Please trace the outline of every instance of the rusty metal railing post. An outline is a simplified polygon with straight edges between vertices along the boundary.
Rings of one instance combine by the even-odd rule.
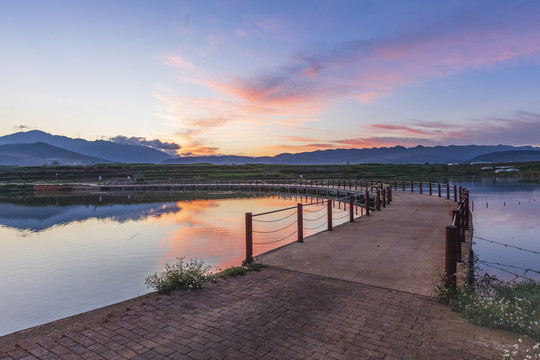
[[[382,192],[382,207],[385,208],[386,206],[386,199],[387,195],[386,193],[386,189],[387,188],[383,187]]]
[[[349,214],[350,222],[354,222],[354,200],[353,195],[350,195],[349,200]]]
[[[465,212],[465,230],[469,230],[469,222],[470,214],[469,201],[470,201],[468,189],[467,191],[465,188],[464,193]]]
[[[462,224],[460,211],[456,210],[452,211],[453,224],[457,229],[456,250],[455,256],[456,258],[456,262],[462,262],[462,255],[461,246],[462,238],[461,240],[462,228]]]
[[[456,256],[457,230],[455,226],[448,225],[450,226],[446,226],[445,257],[445,288],[456,288],[456,273],[457,269]]]
[[[431,197],[432,193],[432,184],[433,183],[429,182],[429,194]]]
[[[454,185],[454,202],[457,202],[458,201],[457,192],[457,185]]]
[[[420,194],[423,194],[422,181],[420,181],[419,186],[419,190]]]
[[[397,191],[397,180],[394,180],[394,190]]]
[[[332,231],[333,230],[332,217],[332,201],[333,200],[329,199],[327,201],[327,219],[328,231]]]
[[[411,180],[411,193],[415,192],[414,191],[414,182],[415,181]]]
[[[446,196],[447,194],[447,199],[450,199],[450,185],[448,182],[446,185],[447,190],[446,188],[447,193]]]
[[[404,193],[405,189],[405,182],[406,181],[402,180],[402,190]]]
[[[298,203],[297,206],[297,219],[298,231],[297,229],[298,237],[298,242],[303,242],[303,212],[302,203]]]
[[[438,183],[438,197],[441,197],[441,185],[442,184]]]
[[[376,207],[377,211],[380,211],[381,209],[381,194],[379,189],[377,189],[376,202]]]
[[[369,204],[370,206],[369,196],[369,192],[366,188],[365,195],[365,199],[366,215],[370,216],[370,211]]]
[[[245,213],[246,245],[246,257],[243,263],[245,264],[249,264],[254,261],[253,260],[253,241],[252,220],[252,212],[247,212],[249,213]]]

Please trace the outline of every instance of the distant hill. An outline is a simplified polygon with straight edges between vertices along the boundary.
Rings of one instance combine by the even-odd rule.
[[[341,149],[323,150],[293,154],[285,153],[272,157],[221,156],[184,157],[165,160],[163,164],[191,164],[196,163],[229,164],[233,163],[240,164],[260,163],[267,164],[288,164],[293,165],[310,164],[314,165],[323,164],[349,164],[370,163],[423,164],[427,162],[434,163],[458,163],[469,162],[471,158],[497,151],[506,151],[519,149],[533,150],[533,147],[517,147],[503,145],[491,146],[480,146],[476,145],[456,146],[451,145],[430,147],[418,146],[410,148],[399,146],[388,148],[354,149]]]
[[[63,159],[57,161],[62,164],[87,164],[99,162],[185,164],[205,163],[216,164],[251,164],[256,163],[267,164],[306,165],[381,163],[408,164],[441,163],[467,163],[473,161],[532,161],[530,160],[517,160],[511,156],[508,160],[477,160],[483,155],[519,151],[524,152],[520,156],[524,159],[536,159],[536,153],[540,148],[530,147],[515,147],[506,145],[488,146],[471,145],[463,146],[439,146],[431,147],[419,146],[407,148],[402,146],[362,149],[335,149],[296,153],[284,153],[274,156],[255,157],[231,155],[217,156],[197,156],[172,158],[166,153],[144,145],[130,145],[101,140],[89,141],[79,138],[75,139],[63,136],[54,135],[38,130],[20,132],[0,137],[0,146],[11,145],[25,145],[17,150],[0,150],[0,165],[39,165],[52,162],[46,159]],[[23,151],[28,144],[40,143],[41,151],[34,151],[29,148]],[[45,148],[42,144],[46,144],[57,149]],[[60,150],[67,151],[60,154]]]
[[[60,148],[85,155],[89,157],[94,157],[106,160],[110,162],[135,163],[159,163],[169,158],[169,155],[161,151],[145,146],[120,144],[109,141],[100,140],[90,141],[79,138],[75,139],[63,136],[54,135],[38,130],[31,130],[33,131],[20,132],[0,137],[0,145],[13,144],[18,144],[42,142]]]
[[[50,145],[42,142],[37,142],[28,144],[14,144],[0,145],[0,165],[7,165],[32,166],[48,165],[55,162],[61,165],[84,165],[96,163],[104,163],[111,162],[106,160],[81,154]]]
[[[540,161],[540,150],[511,150],[509,151],[499,151],[481,155],[474,158],[469,161],[471,162],[483,162],[500,163],[519,162]]]

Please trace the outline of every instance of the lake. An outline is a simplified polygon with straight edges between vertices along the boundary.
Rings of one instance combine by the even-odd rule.
[[[536,181],[508,178],[480,178],[458,182],[470,190],[474,229],[473,234],[473,248],[478,260],[477,264],[480,271],[495,275],[507,281],[529,279],[540,280],[540,183]]]
[[[169,193],[140,193],[96,194],[84,196],[44,196],[12,199],[0,201],[0,336],[19,330],[135,297],[150,292],[144,283],[145,277],[164,268],[165,263],[172,263],[179,257],[203,259],[206,263],[223,269],[232,266],[239,266],[245,257],[245,212],[261,213],[295,205],[299,202],[310,204],[318,200],[312,197],[237,194]],[[295,240],[296,209],[284,211],[254,218],[254,255],[265,252]],[[310,205],[304,214],[305,237],[324,229],[326,209],[321,205]],[[339,203],[333,211],[336,225],[347,221],[347,214]]]
[[[0,200],[0,336],[33,326],[135,297],[149,292],[144,283],[145,277],[164,268],[165,263],[173,263],[177,257],[200,258],[208,264],[222,268],[239,265],[245,256],[244,212],[260,213],[296,205],[299,201],[308,205],[317,200],[312,197],[299,197],[226,193],[167,193],[130,193],[65,196],[53,195]],[[470,189],[474,226],[474,250],[480,262],[480,269],[510,281],[518,275],[540,280],[540,238],[540,183],[516,179],[476,178],[465,180],[449,180]],[[295,209],[255,218],[254,224],[254,253],[259,254],[295,240]],[[304,237],[325,229],[325,209],[320,205],[310,205],[304,214]],[[334,225],[341,224],[349,218],[339,203],[334,210]]]

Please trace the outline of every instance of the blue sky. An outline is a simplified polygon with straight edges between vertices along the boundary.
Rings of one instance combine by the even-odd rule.
[[[226,154],[265,155],[335,148],[464,144],[540,145],[540,2],[530,1],[169,1],[41,1],[0,0],[0,100],[0,136],[24,129],[40,129],[51,133],[94,140],[122,135],[134,142],[156,139],[180,145],[180,155]]]

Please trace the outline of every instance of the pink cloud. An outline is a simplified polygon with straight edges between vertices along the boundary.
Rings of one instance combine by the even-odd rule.
[[[416,129],[412,127],[398,125],[382,124],[371,124],[370,123],[369,128],[381,130],[384,130],[397,131],[401,133],[411,134],[418,135],[432,135],[432,133],[427,131]]]
[[[189,137],[193,148],[217,151],[206,136],[211,132],[230,124],[242,123],[244,128],[259,131],[260,127],[269,124],[296,129],[299,123],[311,121],[317,118],[329,104],[338,99],[355,98],[365,104],[372,104],[401,86],[416,84],[426,79],[438,78],[467,71],[513,65],[517,62],[536,62],[540,60],[540,13],[533,11],[514,12],[510,10],[504,13],[494,8],[484,12],[478,12],[476,18],[434,18],[430,24],[421,24],[415,30],[404,29],[393,36],[368,40],[354,40],[297,52],[287,60],[271,69],[262,69],[251,73],[220,77],[200,70],[192,79],[182,78],[183,82],[200,86],[215,93],[215,97],[170,96],[161,99],[168,109],[159,113],[171,123],[176,122],[178,128],[191,130]],[[490,119],[486,123],[472,122],[467,126],[421,122],[408,126],[388,124],[373,124],[366,126],[371,136],[329,141],[327,135],[312,137],[282,137],[282,141],[294,144],[276,144],[276,148],[300,149],[342,146],[347,147],[363,147],[446,143],[454,141],[484,142],[487,135],[505,142],[504,134],[516,134],[511,140],[532,143],[531,134],[539,134],[538,126],[524,115],[515,119]],[[250,18],[235,30],[237,36],[278,34],[288,25],[277,19]],[[194,65],[179,54],[163,58],[165,64],[184,70],[199,70]],[[212,41],[222,41],[216,36]]]
[[[276,68],[241,77],[234,77],[221,85],[247,101],[260,101],[288,103],[327,102],[337,98],[355,96],[365,103],[373,103],[380,97],[388,94],[397,87],[418,82],[424,79],[442,77],[460,72],[509,64],[519,60],[538,61],[540,57],[540,44],[537,40],[540,36],[540,15],[536,12],[494,14],[490,12],[483,18],[468,21],[454,22],[442,20],[409,32],[403,31],[392,37],[369,40],[354,40],[330,46],[323,46],[296,54],[287,62]]]

